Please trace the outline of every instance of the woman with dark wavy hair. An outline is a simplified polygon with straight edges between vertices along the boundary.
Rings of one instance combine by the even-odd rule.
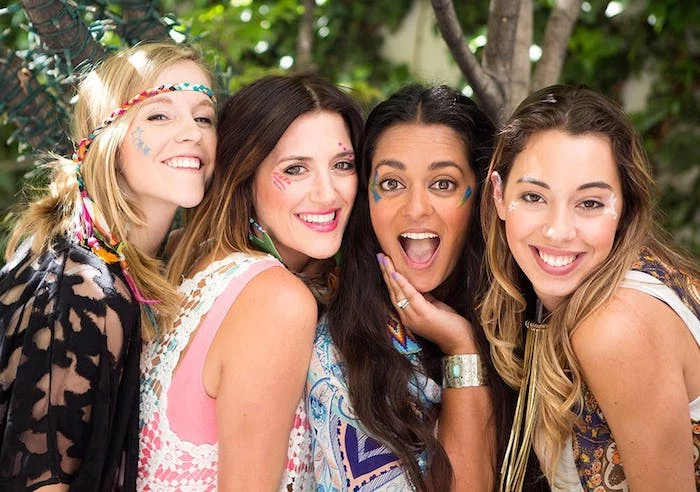
[[[499,450],[497,429],[504,428],[507,414],[506,389],[499,383],[489,361],[487,343],[479,327],[474,307],[484,279],[482,264],[483,240],[480,232],[479,207],[481,188],[492,150],[494,126],[470,99],[446,86],[426,88],[412,84],[398,92],[372,110],[365,124],[365,138],[358,168],[359,190],[343,241],[339,292],[329,307],[328,319],[318,326],[307,385],[309,417],[313,431],[315,475],[320,488],[379,490],[448,490],[454,486],[470,490],[492,490]]]

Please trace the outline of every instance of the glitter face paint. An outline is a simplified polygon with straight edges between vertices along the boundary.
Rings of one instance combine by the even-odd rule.
[[[131,132],[132,141],[139,150],[147,157],[151,149],[143,140],[143,130],[141,127],[137,127],[134,131]]]
[[[373,198],[375,202],[378,202],[381,198],[381,197],[377,190],[378,180],[379,175],[378,170],[375,169],[374,175],[373,176],[373,180],[370,184],[369,188]]]
[[[468,185],[458,204],[458,206],[462,206],[472,194],[472,190],[471,186]]]
[[[618,220],[618,214],[616,210],[617,198],[614,192],[612,192],[610,197],[603,211],[604,215],[608,216],[614,220]]]

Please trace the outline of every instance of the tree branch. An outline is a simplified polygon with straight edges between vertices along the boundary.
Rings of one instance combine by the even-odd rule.
[[[312,58],[313,36],[313,24],[314,18],[315,0],[304,0],[303,5],[304,11],[300,23],[296,45],[296,69],[299,71],[306,71],[315,69]]]
[[[529,52],[533,37],[533,11],[532,0],[520,0],[519,14],[517,19],[509,83],[507,92],[506,103],[502,109],[501,116],[504,120],[509,117],[517,106],[528,94],[530,90],[531,62]]]
[[[169,28],[163,21],[159,13],[157,0],[118,0],[114,3],[122,8],[122,19],[124,23],[120,25],[118,31],[120,35],[129,45],[133,45],[140,41],[160,41],[169,39]]]
[[[67,61],[71,69],[79,66],[84,63],[93,64],[106,56],[106,51],[98,42],[94,40],[87,27],[76,11],[61,0],[22,0],[22,5],[36,32],[45,46],[56,53],[60,53]]]
[[[497,82],[502,94],[501,102],[495,120],[499,124],[505,119],[507,111],[505,107],[507,100],[510,83],[509,82],[512,76],[512,67],[515,54],[516,31],[520,12],[520,0],[490,0],[490,6],[488,24],[487,43],[484,49],[484,57],[483,62],[484,68]]]
[[[452,0],[431,0],[432,6],[435,13],[439,28],[442,35],[461,71],[472,87],[484,110],[494,121],[498,121],[498,113],[504,101],[503,91],[499,83],[483,69],[469,47],[455,12]]]
[[[581,10],[582,0],[557,0],[547,22],[543,44],[543,55],[536,66],[532,86],[534,90],[556,83],[560,75],[566,55],[568,42]]]
[[[0,46],[0,85],[3,89],[0,93],[0,113],[6,112],[10,121],[16,125],[23,139],[34,149],[41,152],[52,151],[62,155],[68,155],[73,151],[71,142],[68,137],[68,130],[62,125],[68,119],[57,100],[40,85],[32,73],[24,64],[23,60],[12,51]]]

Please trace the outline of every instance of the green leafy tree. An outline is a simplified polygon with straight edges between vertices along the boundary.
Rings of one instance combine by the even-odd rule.
[[[116,48],[142,41],[169,37],[198,44],[221,77],[224,88],[231,92],[265,73],[310,69],[351,89],[366,108],[414,77],[408,66],[388,62],[380,53],[385,34],[399,27],[411,5],[428,0],[398,0],[390,2],[359,2],[351,0],[230,0],[226,2],[207,0],[16,0],[0,12],[0,136],[5,146],[0,146],[0,215],[14,203],[23,177],[34,170],[34,155],[49,150],[69,155],[73,147],[66,137],[74,84],[79,74]],[[647,143],[662,192],[659,205],[666,211],[666,223],[678,242],[700,255],[700,168],[695,144],[698,136],[699,9],[670,0],[627,1],[579,0],[494,0],[472,3],[430,0],[436,24],[473,95],[496,121],[502,121],[529,91],[557,81],[585,83],[619,99],[626,80],[641,75],[651,80],[647,105],[632,114]]]

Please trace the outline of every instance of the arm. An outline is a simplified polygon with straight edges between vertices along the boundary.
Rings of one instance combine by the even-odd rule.
[[[443,389],[441,410],[438,428],[438,437],[449,457],[454,473],[453,491],[492,491],[495,485],[496,453],[496,431],[490,391],[487,386]],[[479,352],[472,336],[472,327],[466,319],[456,313],[447,305],[417,291],[402,275],[395,271],[389,258],[385,257],[387,262],[381,268],[392,302],[405,297],[409,302],[409,308],[397,310],[403,324],[419,335],[436,343],[445,355],[470,354]]]
[[[218,444],[219,448],[218,485],[220,490],[278,490],[286,461],[289,435],[297,406],[302,396],[312,348],[317,312],[315,299],[303,283],[291,273],[280,267],[273,267],[259,274],[248,283],[234,303],[215,336],[205,363],[205,386],[210,395],[216,398]]]
[[[655,490],[694,491],[694,469],[688,393],[684,378],[684,370],[692,370],[689,365],[690,357],[694,356],[697,371],[697,348],[687,328],[676,314],[662,302],[644,293],[629,289],[619,289],[612,299],[586,319],[572,336],[572,347],[581,367],[583,377],[602,409],[616,442],[630,490],[638,491]]]

